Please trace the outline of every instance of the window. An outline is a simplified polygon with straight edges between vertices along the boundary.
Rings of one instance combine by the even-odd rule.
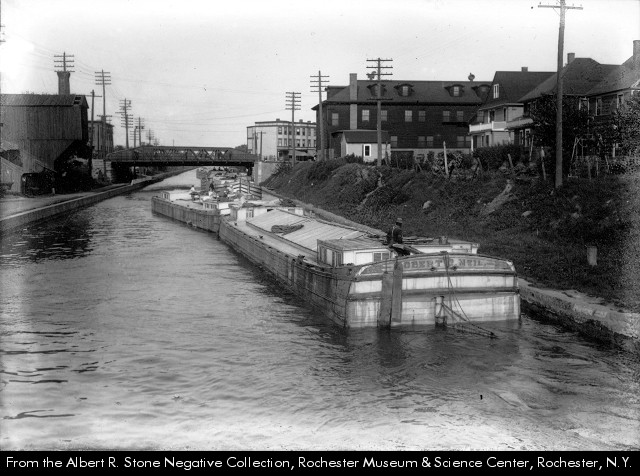
[[[617,97],[617,103],[616,107],[619,108],[623,105],[624,101],[624,97],[623,94],[618,94]]]
[[[503,108],[503,121],[507,121],[508,119],[508,110],[507,108]]]
[[[425,136],[418,136],[418,141],[417,146],[420,148],[424,148],[426,145],[426,140]]]
[[[460,86],[453,86],[451,91],[451,95],[455,97],[459,97],[461,92],[461,90]]]
[[[331,116],[331,125],[334,126],[338,126],[339,124],[339,114],[337,113],[332,113]]]
[[[386,110],[381,110],[381,121],[387,121],[388,119],[388,111]]]
[[[377,262],[386,260],[390,258],[390,252],[374,252],[373,255],[373,262]]]
[[[457,136],[456,141],[456,147],[460,148],[464,148],[465,146],[465,144],[466,136]]]
[[[278,138],[278,146],[282,146],[282,138]]]
[[[278,127],[278,134],[282,134],[282,127]]]
[[[305,136],[306,134],[306,130],[304,127],[302,130],[302,135]]]
[[[434,146],[434,137],[432,136],[427,136],[426,141],[426,146],[429,148],[433,148]]]
[[[494,84],[493,89],[493,98],[495,99],[499,98],[499,84]]]
[[[301,142],[298,138],[296,141],[296,146],[297,148],[301,147]]]
[[[596,105],[595,115],[601,115],[602,113],[602,98],[597,98],[595,107]]]
[[[247,208],[246,211],[246,218],[252,218],[254,215],[254,209],[252,208]]]
[[[296,128],[296,135],[300,135],[300,128]]]
[[[397,148],[398,144],[398,137],[396,136],[391,136],[390,139],[391,147],[396,148]]]
[[[450,122],[450,111],[446,110],[444,111],[443,112],[443,122]]]
[[[400,89],[400,95],[404,97],[406,97],[410,95],[410,87],[407,85],[402,85]]]
[[[412,111],[410,110],[405,110],[405,122],[412,122]]]
[[[368,122],[370,119],[370,111],[367,109],[363,109],[361,114],[362,116],[362,121],[364,122]]]
[[[371,145],[364,145],[363,148],[363,156],[366,157],[370,157],[371,155]]]
[[[459,122],[464,122],[464,112],[462,111],[456,111],[456,121]]]
[[[587,111],[588,113],[589,107],[589,102],[587,98],[580,98],[579,102],[578,109],[582,111]]]
[[[426,111],[422,110],[421,111],[417,111],[419,112],[418,117],[418,121],[421,122],[425,122],[426,120]]]

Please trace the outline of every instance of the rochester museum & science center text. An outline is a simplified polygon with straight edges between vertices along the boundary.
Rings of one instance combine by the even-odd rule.
[[[289,458],[278,459],[274,458],[258,458],[246,456],[233,456],[217,459],[201,458],[195,459],[171,457],[152,457],[108,456],[97,459],[75,456],[64,458],[25,459],[23,454],[21,457],[5,456],[5,468],[68,468],[139,468],[165,468],[186,470],[212,468],[227,468],[236,469],[263,468],[288,469],[351,468],[355,469],[392,468],[416,469],[423,468],[516,468],[523,469],[556,468],[630,468],[630,457],[616,456],[594,459],[580,458],[572,459],[566,456],[540,456],[521,458],[490,456],[478,459],[476,455],[466,455],[462,458],[434,456],[425,456],[420,459],[388,459],[369,456],[358,458],[329,458],[321,456],[313,458],[293,455]]]

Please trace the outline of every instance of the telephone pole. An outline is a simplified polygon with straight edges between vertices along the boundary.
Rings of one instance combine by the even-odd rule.
[[[377,78],[376,92],[377,110],[377,151],[378,149],[377,165],[379,168],[382,164],[382,156],[381,111],[381,103],[383,99],[389,99],[382,97],[382,90],[381,77],[393,74],[391,73],[385,73],[381,71],[384,69],[391,69],[393,66],[383,66],[382,63],[393,61],[392,59],[384,59],[378,58],[376,59],[367,59],[368,62],[374,62],[377,64],[373,66],[367,66],[368,69],[374,69],[372,76]]]
[[[69,80],[70,74],[73,70],[68,68],[73,68],[74,55],[68,55],[64,51],[62,55],[54,55],[54,63],[54,67],[57,73],[59,80],[59,94],[63,94],[70,95],[70,84]],[[55,59],[56,58],[62,58],[60,59]]]
[[[142,138],[141,131],[145,128],[143,123],[143,119],[140,117],[138,117],[138,124],[136,127],[136,128],[138,132],[139,146],[142,146]]]
[[[105,86],[111,84],[111,78],[110,73],[103,70],[95,73],[96,77],[95,76],[96,85],[102,86],[103,90],[103,96],[102,94],[103,102],[103,111],[102,120],[103,124],[106,123],[106,95]]]
[[[126,138],[126,149],[129,149],[129,130],[131,127],[129,120],[131,119],[131,114],[128,113],[129,109],[131,106],[131,101],[126,99],[120,101],[121,122],[125,122],[120,125],[125,128]]]
[[[323,76],[319,70],[317,76],[311,76],[312,89],[311,92],[318,92],[319,98],[319,119],[318,123],[319,127],[320,145],[320,150],[319,159],[322,160],[325,158],[325,143],[324,126],[323,128],[324,121],[322,99],[322,92],[323,88],[328,81],[329,76]]]
[[[562,186],[563,180],[563,143],[562,120],[563,82],[561,73],[563,66],[563,52],[564,40],[565,18],[565,10],[572,9],[582,10],[582,7],[566,6],[565,0],[559,0],[559,5],[538,5],[539,8],[560,8],[560,18],[558,44],[556,90],[557,97],[556,126],[556,160],[555,183],[555,188],[557,189]]]
[[[296,161],[296,154],[295,131],[295,110],[300,110],[300,92],[286,92],[286,102],[287,106],[286,109],[292,111],[291,129],[292,145],[292,165],[296,166],[295,165]]]

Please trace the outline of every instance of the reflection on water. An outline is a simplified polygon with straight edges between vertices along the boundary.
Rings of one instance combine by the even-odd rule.
[[[563,450],[638,449],[640,440],[639,363],[637,357],[587,341],[576,334],[526,318],[519,323],[486,325],[498,339],[439,328],[344,330],[313,310],[211,235],[150,212],[151,190],[104,201],[66,217],[2,239],[0,287],[0,448],[5,449],[282,449],[286,450],[553,449]]]

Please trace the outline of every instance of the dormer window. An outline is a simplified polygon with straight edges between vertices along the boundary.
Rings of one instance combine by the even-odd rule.
[[[367,86],[370,91],[370,93],[373,98],[380,97],[384,97],[386,90],[386,89],[385,85],[380,85],[376,83],[377,84],[372,84],[368,86]],[[380,87],[380,92],[378,95],[378,90]]]
[[[458,84],[453,84],[455,85],[450,85],[445,87],[451,97],[460,97],[462,96],[464,91],[464,87],[462,85]]]
[[[499,89],[499,84],[494,84],[493,87],[493,98],[495,99],[499,98],[499,93],[500,87]]]
[[[407,84],[402,84],[402,85],[395,86],[399,96],[406,97],[410,96],[413,92],[413,88],[411,85]]]

